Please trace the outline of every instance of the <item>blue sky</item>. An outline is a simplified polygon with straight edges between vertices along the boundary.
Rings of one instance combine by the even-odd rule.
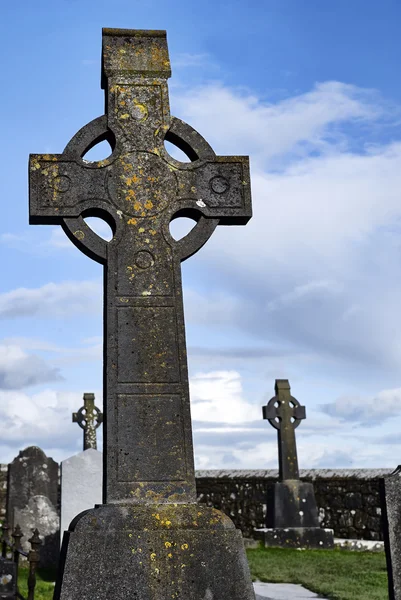
[[[197,129],[219,153],[250,155],[254,216],[246,227],[219,228],[205,247],[183,265],[184,292],[196,463],[198,468],[269,468],[277,465],[276,433],[261,417],[261,407],[273,394],[275,378],[289,378],[293,395],[307,408],[307,419],[297,430],[300,467],[394,467],[399,463],[401,412],[401,151],[400,4],[394,1],[320,1],[189,2],[73,0],[22,2],[3,6],[1,119],[2,125],[0,195],[2,206],[0,236],[3,270],[0,286],[0,462],[10,461],[25,445],[37,444],[58,461],[81,449],[81,431],[71,423],[71,412],[80,408],[83,392],[94,392],[101,406],[102,296],[102,268],[73,247],[58,227],[28,225],[27,163],[29,153],[59,153],[78,129],[103,112],[103,93],[100,87],[101,27],[166,29],[173,75],[169,81],[171,112]],[[107,228],[92,221],[92,226],[103,235]]]

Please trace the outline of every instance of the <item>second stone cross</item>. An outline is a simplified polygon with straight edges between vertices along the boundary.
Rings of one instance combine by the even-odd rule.
[[[246,224],[251,215],[249,166],[247,157],[216,156],[209,144],[191,127],[170,115],[167,84],[170,68],[165,31],[103,30],[102,83],[106,97],[106,113],[79,130],[60,155],[30,155],[30,223],[60,224],[73,243],[87,255],[105,265],[104,380],[104,504],[74,519],[62,547],[64,558],[54,596],[65,600],[123,599],[152,600],[167,598],[251,600],[254,596],[241,535],[226,516],[215,510],[197,505],[194,470],[180,263],[201,248],[218,225]],[[170,221],[182,215],[198,222],[189,234],[177,242],[169,233]],[[108,243],[94,233],[83,220],[90,215],[104,218],[113,230],[113,239]],[[89,162],[83,157],[93,146],[107,139],[113,153],[103,161]],[[164,143],[167,139],[186,153],[191,162],[178,162],[167,153]]]

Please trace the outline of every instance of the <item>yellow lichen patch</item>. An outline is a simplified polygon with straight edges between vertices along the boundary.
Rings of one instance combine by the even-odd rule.
[[[173,558],[173,557],[172,553],[168,553],[167,557],[168,555],[168,558]]]
[[[150,557],[152,561],[155,561],[156,559],[156,553],[151,553]]]
[[[85,235],[83,231],[79,230],[78,230],[74,232],[74,235],[77,239],[82,240],[84,239]]]
[[[139,233],[144,233],[145,231],[146,230],[142,227],[141,226],[138,230]]]
[[[170,548],[172,547],[172,543],[168,541],[166,541],[164,545],[165,545],[166,548]]]
[[[145,203],[145,208],[149,210],[153,208],[153,202],[152,204],[151,200],[147,200]]]
[[[137,219],[133,218],[130,218],[127,223],[130,225],[136,225],[137,223]]]
[[[32,160],[30,170],[33,171],[40,169],[41,167],[40,163],[35,159],[36,160]]]
[[[187,543],[185,543],[181,545],[181,549],[184,550],[188,550],[189,546]]]
[[[125,113],[121,115],[119,115],[120,120],[121,119],[128,119],[130,117],[129,113]]]

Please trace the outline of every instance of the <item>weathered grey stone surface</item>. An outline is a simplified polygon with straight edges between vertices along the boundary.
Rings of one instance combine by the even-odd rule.
[[[321,548],[332,548],[334,544],[333,530],[320,528],[313,484],[300,481],[295,434],[295,429],[306,416],[305,408],[290,393],[290,386],[288,380],[279,380],[275,381],[275,394],[263,409],[263,418],[268,420],[273,427],[277,429],[279,457],[279,481],[275,483],[271,503],[267,502],[266,519],[267,528],[255,529],[254,536],[258,539],[263,540],[266,546],[279,546]]]
[[[41,566],[49,566],[57,564],[59,553],[58,481],[58,463],[48,456],[39,448],[33,445],[21,451],[8,467],[7,498],[7,507],[6,514],[8,523],[12,530],[18,523],[24,535],[22,539],[22,546],[25,551],[30,551],[30,545],[28,541],[33,529],[38,528],[43,542],[41,550]]]
[[[72,520],[80,513],[102,503],[102,453],[94,449],[88,449],[61,462],[61,517],[60,536],[62,541],[63,534],[68,528]]]
[[[22,539],[22,545],[24,549],[31,549],[28,539],[32,536],[33,530],[40,527],[40,536],[43,541],[43,545],[40,550],[41,566],[56,566],[59,558],[59,548],[60,532],[59,534],[60,520],[59,515],[56,508],[46,496],[37,495],[30,498],[26,507],[22,509],[16,507],[14,510],[14,517],[15,523],[19,524],[24,535]]]
[[[401,600],[401,466],[398,466],[396,470],[390,475],[380,480],[381,492],[384,539],[387,565],[389,600]]]
[[[148,600],[161,596],[210,599],[251,600],[254,596],[241,535],[225,515],[196,505],[196,496],[180,264],[201,248],[219,225],[245,224],[251,216],[249,158],[216,156],[209,144],[190,126],[170,116],[167,80],[171,74],[165,32],[107,29],[103,31],[102,84],[106,94],[106,114],[85,126],[72,138],[61,155],[30,155],[30,223],[60,223],[72,242],[87,255],[105,265],[104,373],[105,377],[104,506],[89,512],[70,528],[55,598],[88,600],[98,596],[124,600],[135,588],[137,600]],[[110,243],[97,236],[86,224],[83,218],[90,215],[105,218],[115,234]],[[169,230],[170,220],[184,215],[198,222],[182,240],[173,240]],[[110,158],[92,164],[82,158],[95,143],[108,139],[113,149]],[[164,140],[172,142],[187,154],[191,162],[185,164],[172,158],[165,149]],[[99,556],[98,549],[106,547],[109,551]]]

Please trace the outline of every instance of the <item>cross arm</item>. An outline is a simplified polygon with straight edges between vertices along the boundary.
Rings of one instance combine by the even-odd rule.
[[[105,168],[92,168],[91,163],[85,163],[84,159],[74,160],[69,159],[65,154],[31,154],[29,161],[29,181],[30,195],[29,220],[30,224],[60,224],[65,217],[78,217],[86,210],[99,206],[99,200],[107,201],[104,183],[105,175]],[[98,167],[103,165],[99,163],[92,163]]]
[[[211,218],[218,218],[223,225],[231,225],[246,224],[252,215],[250,187],[249,158],[245,156],[217,156],[212,159],[203,161],[198,165],[189,163],[188,168],[176,171],[178,182],[178,199],[194,200],[193,206],[199,208],[204,216]]]

